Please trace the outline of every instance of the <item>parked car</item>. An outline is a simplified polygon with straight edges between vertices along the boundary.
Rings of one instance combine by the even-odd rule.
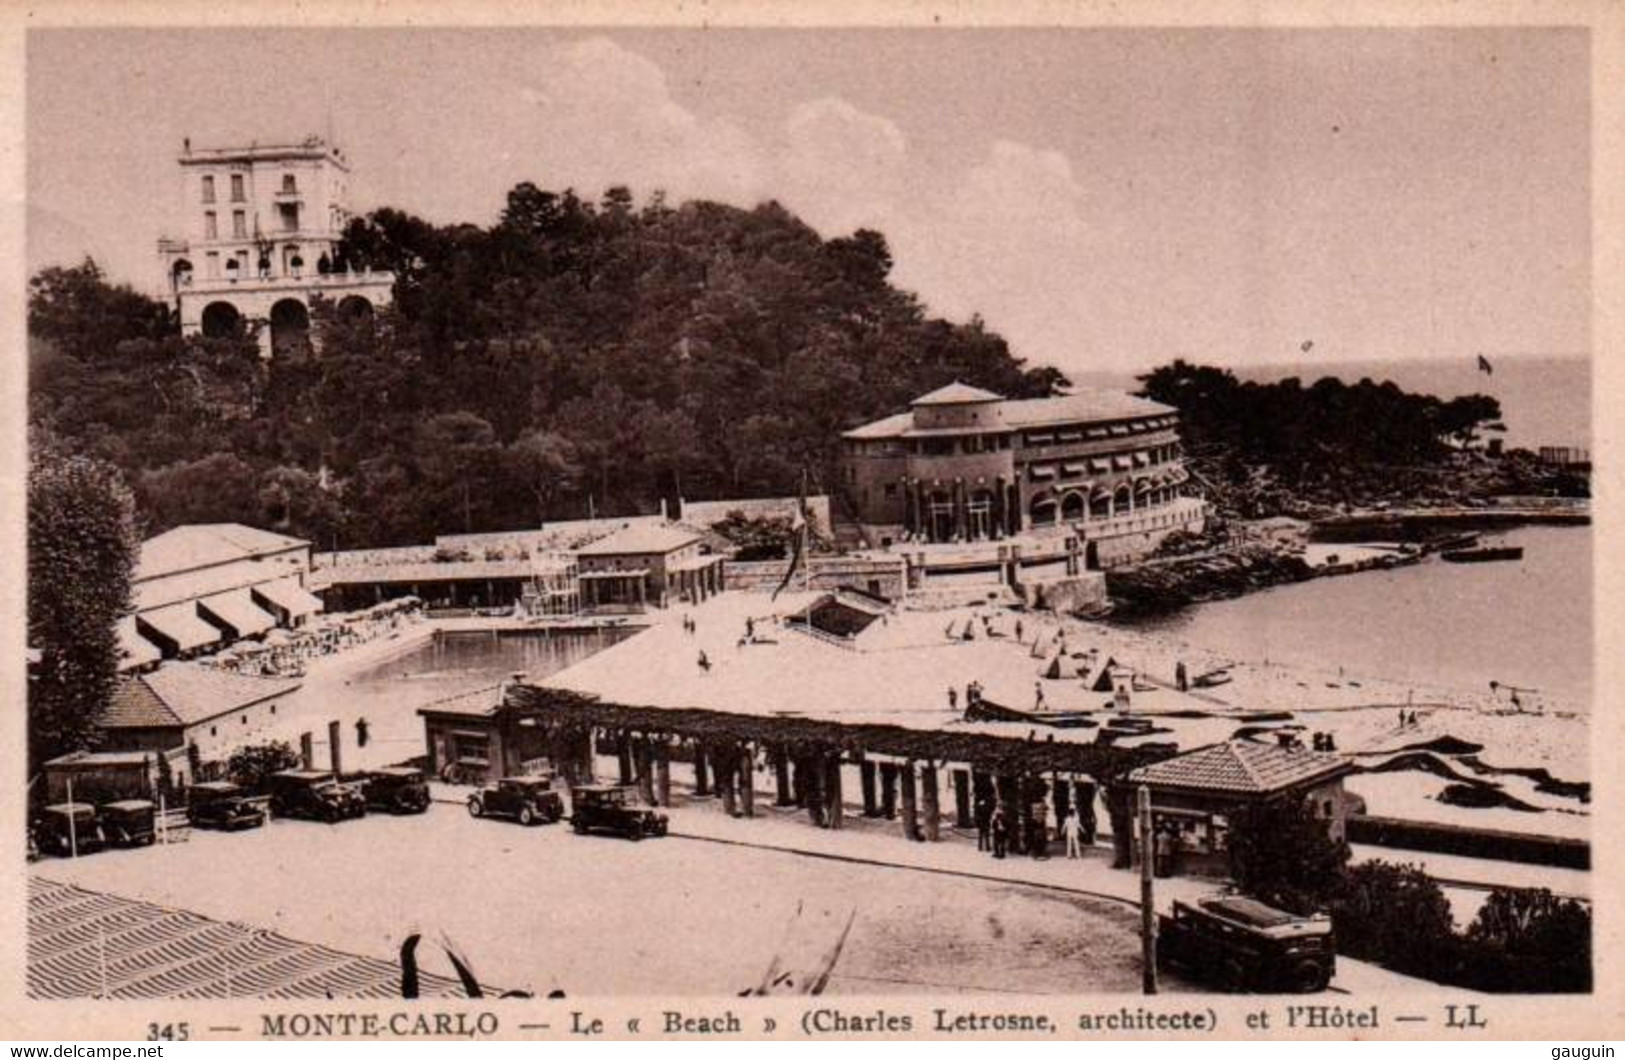
[[[367,808],[399,814],[413,814],[426,812],[430,803],[430,792],[423,773],[414,767],[384,767],[367,773],[362,780],[361,784]]]
[[[358,786],[340,781],[328,772],[295,769],[278,772],[269,776],[270,804],[274,816],[300,817],[334,823],[347,819],[364,816],[366,809],[365,799]]]
[[[156,806],[148,799],[124,799],[103,804],[98,808],[97,817],[103,836],[109,845],[121,847],[132,847],[149,845],[156,841]]]
[[[610,832],[635,841],[648,836],[663,836],[667,833],[668,821],[665,815],[638,804],[633,789],[622,786],[588,786],[575,789],[572,795],[572,828],[577,835],[585,835],[596,830]]]
[[[44,808],[33,829],[36,847],[40,853],[66,857],[99,852],[106,844],[98,824],[95,808],[87,803],[57,803]]]
[[[1328,915],[1298,916],[1239,895],[1200,899],[1195,905],[1174,901],[1171,916],[1159,916],[1158,962],[1178,967],[1198,978],[1232,992],[1313,993],[1326,989],[1335,972],[1335,935]]]
[[[472,817],[495,816],[512,818],[522,825],[558,822],[564,815],[563,802],[558,792],[552,790],[551,778],[539,776],[525,777],[505,777],[469,796],[467,808]]]
[[[189,790],[188,820],[195,827],[229,830],[261,827],[266,821],[266,812],[248,797],[247,793],[237,785],[228,781],[195,783]]]

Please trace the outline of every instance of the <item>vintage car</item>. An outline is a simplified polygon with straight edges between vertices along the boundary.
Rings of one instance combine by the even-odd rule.
[[[340,781],[329,772],[294,769],[274,773],[268,778],[272,814],[279,817],[299,817],[331,823],[364,816],[366,809],[365,799],[358,786]]]
[[[231,830],[260,827],[266,820],[266,812],[249,798],[237,784],[221,781],[196,783],[189,790],[188,820],[195,827]]]
[[[360,780],[367,808],[399,814],[413,814],[426,812],[430,803],[430,793],[422,771],[411,767],[391,766],[369,772]]]
[[[555,822],[563,818],[564,808],[560,795],[552,790],[550,778],[537,776],[525,777],[504,777],[470,796],[467,805],[469,814],[474,817],[491,816],[508,817],[523,825]]]
[[[1312,993],[1326,989],[1335,972],[1335,939],[1330,918],[1324,915],[1298,916],[1243,896],[1225,896],[1199,899],[1195,905],[1174,901],[1171,916],[1159,916],[1158,962],[1181,969],[1194,977],[1231,992]]]
[[[102,804],[97,811],[98,824],[107,843],[112,846],[131,847],[150,845],[156,841],[156,807],[152,801],[144,799],[124,799]]]
[[[665,815],[638,804],[633,790],[623,786],[588,786],[575,789],[572,795],[571,825],[576,834],[585,835],[595,831],[611,832],[635,841],[648,836],[663,836],[667,833],[668,821]]]
[[[61,803],[45,807],[34,827],[33,834],[36,847],[40,853],[65,857],[92,853],[102,850],[106,845],[98,824],[95,807],[84,803]]]

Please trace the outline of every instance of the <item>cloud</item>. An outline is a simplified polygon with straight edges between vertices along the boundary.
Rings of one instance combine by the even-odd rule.
[[[839,98],[822,98],[794,107],[785,124],[785,148],[778,158],[776,174],[780,197],[810,223],[828,235],[843,234],[859,227],[884,227],[892,216],[905,187],[906,142],[903,133],[891,120],[861,110]]]
[[[674,100],[664,73],[655,63],[605,38],[591,38],[549,50],[536,81],[519,89],[519,97],[529,108],[529,134],[546,168],[547,182],[595,189],[618,183],[650,182],[640,192],[663,188],[674,198],[701,197],[748,203],[763,195],[767,166],[762,150],[746,133],[730,122],[700,117]]]

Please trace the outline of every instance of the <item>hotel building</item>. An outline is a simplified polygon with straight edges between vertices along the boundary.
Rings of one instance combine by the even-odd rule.
[[[1206,509],[1183,462],[1175,408],[1114,391],[1089,391],[1042,399],[1015,400],[956,382],[915,399],[906,411],[843,433],[843,491],[866,542],[873,547],[908,547],[1075,535],[1091,570],[1149,553],[1170,531],[1200,531]]]

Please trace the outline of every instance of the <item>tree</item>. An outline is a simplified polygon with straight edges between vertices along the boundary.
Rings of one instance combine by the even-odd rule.
[[[1350,868],[1331,910],[1340,950],[1353,957],[1378,961],[1399,971],[1432,972],[1438,969],[1455,936],[1449,901],[1434,880],[1417,867],[1372,860]]]
[[[50,342],[66,354],[84,360],[95,360],[112,354],[121,342],[139,338],[157,341],[179,332],[171,307],[142,295],[126,285],[113,286],[105,282],[101,268],[88,256],[79,266],[45,268],[29,281],[28,333]]]
[[[1229,816],[1231,873],[1240,890],[1278,908],[1305,914],[1321,910],[1339,890],[1350,851],[1345,843],[1329,838],[1326,821],[1315,817],[1303,799],[1282,797],[1250,805]]]
[[[504,449],[503,460],[515,479],[523,485],[535,502],[535,520],[540,524],[557,515],[555,504],[557,498],[574,491],[582,475],[582,469],[570,440],[557,433],[533,430],[524,434]]]
[[[298,767],[302,763],[299,754],[285,741],[271,741],[265,743],[240,747],[228,757],[226,769],[233,782],[249,790],[258,792],[265,790],[270,776],[277,772]]]
[[[28,480],[28,644],[41,653],[28,687],[28,742],[30,775],[51,757],[95,746],[99,723],[114,690],[121,655],[115,626],[130,610],[130,580],[137,549],[133,498],[116,469],[88,457],[67,455],[41,431],[32,439]]]

